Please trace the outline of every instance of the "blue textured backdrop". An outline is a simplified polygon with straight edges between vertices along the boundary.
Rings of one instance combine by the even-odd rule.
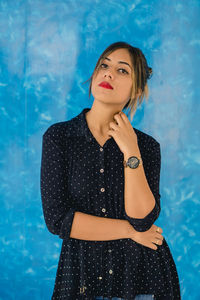
[[[40,187],[40,168],[42,135],[48,126],[56,122],[70,119],[79,113],[85,107],[90,107],[94,98],[88,99],[88,85],[83,83],[90,75],[100,54],[110,43],[121,40],[129,42],[133,45],[142,49],[155,73],[150,82],[150,98],[138,110],[132,123],[137,128],[154,136],[160,142],[162,159],[161,174],[161,201],[162,209],[160,217],[156,224],[163,228],[163,233],[169,245],[175,260],[180,278],[182,298],[186,300],[200,300],[199,280],[200,276],[200,224],[199,220],[200,202],[199,196],[200,160],[199,142],[200,138],[199,118],[200,108],[199,102],[200,96],[199,74],[200,60],[200,1],[140,0],[125,1],[121,0],[106,1],[94,0],[62,0],[54,1],[48,0],[6,1],[0,0],[0,116],[1,120],[0,143],[1,164],[0,179],[1,184],[0,191],[1,202],[0,209],[0,247],[1,251],[0,276],[0,299],[45,300],[51,297],[62,240],[48,232],[44,222],[41,204]]]

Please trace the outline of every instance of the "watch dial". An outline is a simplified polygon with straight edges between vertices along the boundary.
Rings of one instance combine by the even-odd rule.
[[[138,161],[137,157],[132,157],[129,159],[130,165],[130,167],[133,168],[137,168],[139,164],[139,159]]]

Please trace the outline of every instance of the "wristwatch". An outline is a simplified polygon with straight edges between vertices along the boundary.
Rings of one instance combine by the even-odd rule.
[[[135,156],[132,156],[128,158],[127,163],[125,160],[123,161],[124,167],[130,167],[131,169],[135,169],[142,164],[142,159],[140,156],[139,158]]]

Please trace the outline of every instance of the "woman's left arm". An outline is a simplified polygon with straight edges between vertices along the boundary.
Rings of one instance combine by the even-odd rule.
[[[148,179],[147,179],[143,165],[138,166],[136,169],[124,168],[124,196],[125,214],[126,218],[137,231],[145,231],[150,228],[158,217],[160,212],[160,196],[159,191],[160,169],[161,162],[160,145],[153,137],[147,149],[146,148],[148,158],[145,163],[145,167],[149,173]],[[137,136],[133,128],[126,115],[122,112],[115,115],[114,118],[116,120],[117,124],[113,122],[110,123],[111,130],[109,130],[109,134],[114,138],[123,154],[126,161],[131,156],[141,157],[140,149],[138,145]]]
[[[147,155],[148,159],[145,161],[145,168],[147,168],[148,176],[148,181],[145,173],[144,166],[141,165],[135,169],[128,168],[124,168],[124,175],[125,179],[124,188],[124,196],[125,214],[127,219],[133,226],[135,230],[140,231],[146,231],[151,227],[158,217],[160,213],[160,196],[159,189],[160,173],[161,161],[160,144],[154,140],[149,146]],[[140,156],[140,152],[138,147],[137,151],[136,149],[132,152],[123,154],[126,161],[132,155],[136,156]]]

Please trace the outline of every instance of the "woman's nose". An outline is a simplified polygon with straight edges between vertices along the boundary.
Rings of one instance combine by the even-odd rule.
[[[109,70],[105,70],[104,75],[105,79],[106,78],[108,77],[112,79],[113,77],[113,75],[111,71]]]

